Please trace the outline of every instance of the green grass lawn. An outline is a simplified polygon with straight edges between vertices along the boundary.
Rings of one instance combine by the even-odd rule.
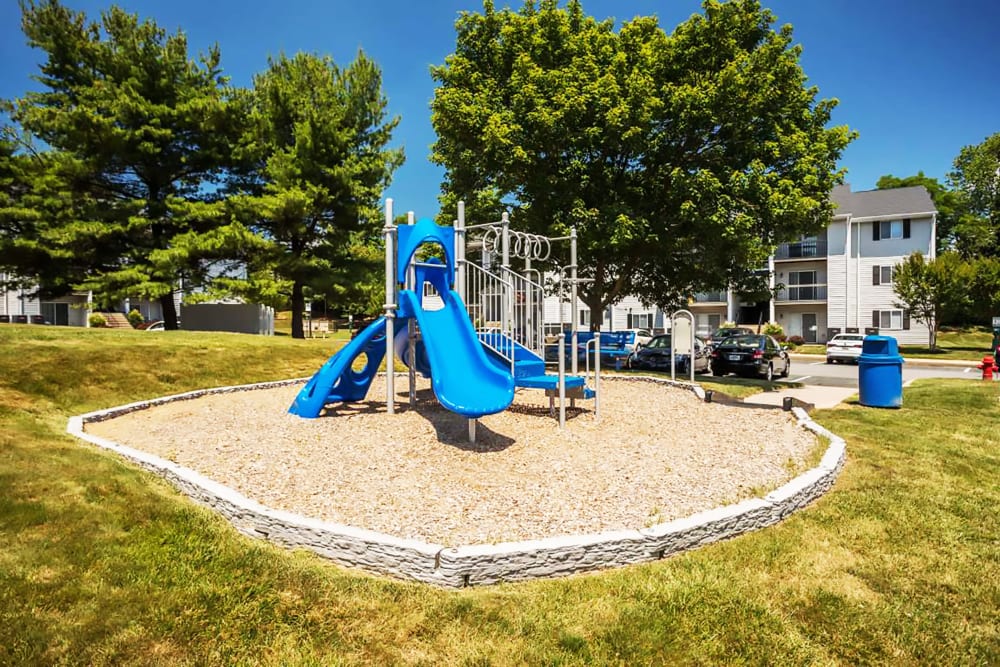
[[[331,353],[331,341],[179,332],[122,332],[0,325],[0,664],[351,664],[564,665],[591,664],[1000,664],[1000,525],[1000,385],[970,381],[924,381],[907,388],[901,410],[867,409],[854,405],[814,413],[815,419],[848,440],[848,463],[831,493],[775,527],[655,563],[565,579],[450,592],[347,571],[305,552],[290,552],[241,536],[220,517],[191,503],[162,481],[63,433],[68,415],[193,388],[308,375]]]
[[[984,355],[989,353],[989,348],[992,341],[992,331],[983,327],[976,328],[953,331],[941,331],[938,335],[938,349],[931,351],[927,345],[900,345],[900,354],[905,357],[962,361],[980,361]],[[825,345],[800,345],[794,353],[825,355]]]

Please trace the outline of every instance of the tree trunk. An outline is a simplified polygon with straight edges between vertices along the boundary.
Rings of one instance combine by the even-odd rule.
[[[599,298],[595,296],[595,300],[586,302],[590,309],[590,331],[598,331],[603,325],[603,307]]]
[[[303,283],[296,281],[293,283],[291,300],[292,312],[292,338],[305,339],[304,333],[303,320],[305,306],[303,288]]]
[[[173,293],[169,293],[158,298],[162,311],[165,330],[178,330],[178,320],[177,311],[175,305]]]

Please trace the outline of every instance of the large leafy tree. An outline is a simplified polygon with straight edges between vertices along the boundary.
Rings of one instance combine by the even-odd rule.
[[[982,256],[970,261],[971,278],[968,287],[971,299],[970,310],[966,322],[976,322],[986,325],[992,324],[992,317],[1000,316],[1000,257]]]
[[[936,246],[938,254],[950,249],[956,249],[965,256],[978,244],[978,236],[975,232],[976,226],[972,220],[965,201],[960,192],[951,188],[932,177],[927,176],[920,170],[915,176],[899,177],[891,175],[883,175],[877,180],[876,189],[889,189],[918,186],[924,187],[929,193],[937,211],[937,231]]]
[[[969,285],[973,275],[969,265],[955,252],[949,250],[932,259],[926,259],[921,252],[915,252],[894,268],[893,287],[898,300],[895,306],[910,311],[910,316],[928,326],[930,350],[936,349],[937,332],[941,323],[959,317],[969,305]]]
[[[186,36],[181,32],[169,34],[155,24],[112,6],[96,23],[52,0],[22,2],[22,28],[31,46],[41,49],[47,57],[36,78],[43,90],[29,93],[14,103],[11,115],[27,132],[42,140],[52,150],[54,163],[76,195],[59,214],[62,244],[51,251],[73,254],[72,248],[87,248],[92,254],[79,287],[91,288],[109,299],[131,295],[159,299],[167,328],[178,326],[173,298],[179,279],[201,280],[206,258],[218,248],[221,218],[211,195],[227,161],[234,124],[226,98],[225,80],[221,75],[219,50],[214,47],[196,61],[189,58]],[[46,204],[57,207],[59,201],[49,198]]]
[[[375,263],[370,253],[358,251],[377,242],[380,226],[379,197],[403,159],[402,150],[387,148],[399,118],[387,118],[380,69],[361,52],[347,68],[340,68],[330,59],[307,54],[272,59],[269,69],[255,78],[247,115],[248,126],[242,153],[246,163],[237,185],[246,192],[230,200],[236,212],[258,235],[259,249],[250,265],[259,290],[265,285],[287,296],[292,306],[293,337],[303,337],[302,317],[307,293],[354,299],[357,286],[366,284]]]
[[[460,197],[472,201],[471,216],[493,219],[501,205],[513,207],[515,223],[536,232],[562,234],[575,224],[580,238],[580,274],[593,280],[582,291],[596,322],[603,307],[632,292],[665,306],[701,288],[758,287],[761,278],[754,274],[777,243],[820,230],[830,217],[829,191],[842,177],[835,164],[852,135],[845,127],[827,127],[835,101],[816,101],[816,88],[807,87],[789,26],[772,30],[773,16],[755,0],[705,1],[703,15],[695,15],[667,36],[652,17],[626,21],[616,33],[612,21],[599,22],[585,14],[578,0],[560,9],[556,0],[528,1],[519,11],[498,10],[487,0],[481,13],[463,13],[457,23],[457,50],[431,72],[438,85],[432,105],[432,120],[438,135],[432,158],[446,169],[443,204]]]
[[[973,218],[970,222],[978,232],[979,243],[969,254],[973,255],[977,254],[1000,257],[1000,131],[985,139],[982,143],[964,147],[955,160],[953,172],[949,176],[950,180],[963,197]]]

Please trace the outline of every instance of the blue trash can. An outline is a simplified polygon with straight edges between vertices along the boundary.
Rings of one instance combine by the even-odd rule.
[[[864,338],[862,345],[862,352],[859,358],[859,401],[861,405],[872,407],[899,408],[902,403],[902,366],[905,360],[899,355],[897,341],[892,336],[870,335]]]

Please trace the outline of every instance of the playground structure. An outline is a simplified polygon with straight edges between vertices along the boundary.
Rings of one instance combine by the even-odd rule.
[[[330,358],[300,391],[288,412],[307,418],[317,418],[327,405],[364,400],[383,359],[386,363],[386,402],[388,415],[395,412],[395,357],[409,368],[409,404],[415,405],[416,372],[430,378],[435,396],[443,407],[468,419],[470,442],[474,442],[477,419],[509,408],[516,388],[545,390],[552,415],[558,398],[560,429],[565,426],[566,400],[595,399],[595,419],[600,417],[600,332],[585,343],[587,376],[593,352],[593,389],[579,373],[578,355],[572,353],[567,374],[566,332],[558,333],[558,374],[546,374],[544,356],[544,292],[541,272],[533,263],[549,261],[553,242],[570,242],[570,265],[559,269],[560,301],[566,284],[570,286],[570,303],[577,303],[576,234],[552,238],[511,230],[507,212],[499,222],[466,225],[463,201],[458,203],[458,215],[453,227],[439,226],[429,219],[415,221],[411,211],[406,225],[395,226],[392,199],[385,200],[385,313]],[[578,350],[577,314],[574,306],[571,319],[571,350]],[[481,250],[480,264],[465,259],[469,248]],[[522,274],[511,268],[511,257],[525,260]],[[360,371],[354,369],[355,362],[364,355],[366,361]],[[437,250],[438,256],[425,252],[428,246]]]

